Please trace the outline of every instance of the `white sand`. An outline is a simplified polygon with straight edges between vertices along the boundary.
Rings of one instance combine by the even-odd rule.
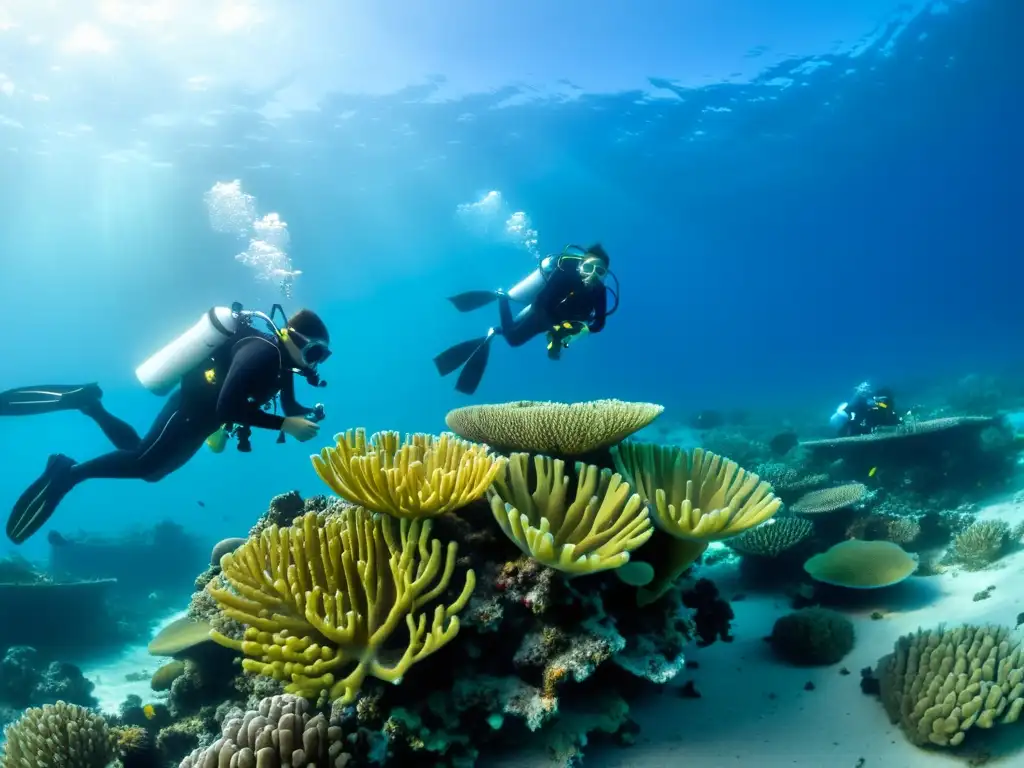
[[[687,657],[699,663],[699,669],[684,672],[676,682],[693,679],[702,699],[679,698],[675,683],[662,695],[635,706],[633,715],[643,729],[634,747],[589,749],[585,762],[587,768],[659,768],[663,766],[789,768],[925,768],[966,765],[963,759],[942,751],[917,749],[890,723],[879,700],[860,691],[860,671],[891,651],[895,639],[920,627],[931,628],[943,623],[996,623],[1013,627],[1024,603],[1024,551],[1003,558],[993,569],[979,572],[950,572],[934,577],[915,577],[889,591],[863,594],[865,601],[854,611],[842,609],[854,621],[858,639],[855,648],[840,664],[823,668],[792,668],[775,659],[762,638],[770,634],[775,618],[791,610],[787,599],[754,595],[735,582],[734,570],[722,568],[706,574],[715,580],[726,597],[745,591],[746,599],[733,603],[735,641],[691,649]],[[968,743],[1007,757],[999,765],[1024,766],[1024,722],[971,733]],[[980,519],[1000,518],[1012,523],[1024,519],[1024,507],[1007,503],[990,506],[979,513]],[[990,586],[995,586],[990,598],[975,603],[972,596]],[[869,618],[873,610],[887,613],[881,621]],[[803,690],[806,682],[814,683],[814,691]],[[838,672],[843,666],[852,673],[846,677]],[[981,746],[975,734],[985,736]]]
[[[148,640],[141,644],[127,647],[114,655],[84,662],[80,665],[85,677],[95,684],[93,695],[99,702],[99,708],[103,713],[117,714],[121,705],[129,695],[138,695],[145,703],[166,700],[167,692],[157,693],[150,688],[150,680],[153,673],[169,660],[165,658],[151,656],[147,650]],[[167,617],[154,626],[153,637],[168,624],[184,616],[186,612],[182,611]]]

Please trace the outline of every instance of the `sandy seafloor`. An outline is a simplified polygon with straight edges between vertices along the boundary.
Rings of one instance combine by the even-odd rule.
[[[699,663],[699,669],[685,671],[659,695],[633,705],[632,716],[642,728],[634,746],[624,748],[594,744],[585,752],[584,768],[830,768],[924,768],[967,765],[967,759],[985,749],[998,757],[985,764],[1024,768],[1024,720],[987,731],[972,731],[974,749],[959,756],[938,750],[922,750],[910,744],[897,727],[891,724],[878,698],[864,694],[860,687],[860,669],[875,665],[901,635],[946,623],[997,623],[1013,627],[1024,606],[1024,550],[1001,559],[994,567],[980,572],[950,571],[932,577],[914,577],[892,589],[861,594],[857,609],[842,609],[855,622],[856,647],[843,661],[831,667],[795,668],[778,661],[762,638],[770,634],[775,619],[793,609],[785,596],[759,595],[738,583],[734,566],[725,565],[707,569],[701,575],[712,578],[726,598],[741,593],[746,597],[734,603],[733,642],[689,649],[687,658]],[[1024,506],[1001,502],[982,509],[977,519],[1024,520]],[[486,768],[537,768],[549,764],[542,755],[510,755]],[[693,699],[678,696],[680,686],[691,679],[703,698]],[[975,602],[974,594],[994,585],[990,598]],[[884,612],[885,619],[871,619],[874,611]],[[804,690],[808,682],[814,683],[814,690]]]
[[[633,704],[632,716],[642,728],[634,746],[624,748],[594,744],[587,750],[585,768],[730,768],[737,765],[764,768],[916,768],[966,765],[965,757],[913,747],[888,719],[879,700],[860,691],[860,669],[874,666],[900,635],[946,623],[995,623],[1013,626],[1024,607],[1024,554],[1024,550],[1003,558],[991,569],[973,573],[951,570],[934,577],[914,577],[892,589],[860,594],[857,609],[841,609],[854,621],[857,637],[855,648],[840,664],[822,668],[795,668],[777,661],[764,641],[777,617],[792,610],[787,597],[759,593],[738,582],[734,565],[725,564],[704,570],[700,575],[712,578],[727,599],[742,593],[744,598],[734,602],[733,642],[688,648],[687,659],[698,662],[699,668],[685,671],[659,694]],[[135,693],[148,702],[160,697],[149,690],[149,676],[166,660],[149,657],[144,647],[127,649],[110,658],[83,665],[83,673],[96,684],[95,694],[103,711],[115,712],[128,694]],[[1001,757],[986,764],[1024,768],[1024,721],[985,732],[983,741],[968,739],[978,750],[989,750]],[[543,753],[521,753],[480,764],[480,768],[539,768],[552,765]],[[1000,518],[1012,522],[1024,519],[1024,506],[1001,502],[982,509],[978,519]],[[680,686],[691,679],[703,697],[696,699],[679,697]],[[994,585],[990,598],[975,602],[974,594]],[[881,620],[870,617],[875,610],[886,614]],[[134,682],[125,675],[142,672]],[[809,681],[815,689],[804,690]]]

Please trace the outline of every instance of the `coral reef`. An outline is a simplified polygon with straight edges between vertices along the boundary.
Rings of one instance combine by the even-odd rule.
[[[1008,552],[1012,541],[1010,525],[1004,521],[991,521],[975,522],[958,534],[954,539],[946,555],[947,561],[961,566],[967,570],[978,570],[988,567]]]
[[[232,764],[240,767],[249,766],[264,768],[345,768],[352,756],[345,752],[341,727],[328,722],[323,714],[311,714],[311,705],[304,699],[289,695],[282,695],[263,699],[255,710],[244,712],[240,709],[230,711],[224,721],[221,737],[207,748],[195,750],[180,763],[180,768],[204,768]]]
[[[663,406],[649,403],[633,403],[616,400],[596,401],[570,404],[547,402],[523,401],[504,404],[467,406],[450,411],[446,417],[447,426],[461,437],[498,448],[557,456],[579,456],[617,443],[648,425],[664,411]]]
[[[839,662],[853,649],[855,639],[853,623],[840,613],[827,609],[813,607],[800,610],[779,618],[775,623],[771,635],[767,639],[776,655],[794,665],[809,666],[830,665]]]
[[[0,768],[105,768],[116,754],[118,738],[103,718],[81,707],[63,702],[27,709],[19,719],[5,730],[6,739],[0,759]]]
[[[996,723],[1016,723],[1024,706],[1024,661],[1019,641],[1011,639],[1011,630],[1007,627],[966,625],[952,629],[921,630],[897,639],[893,653],[880,659],[875,673],[882,701],[890,718],[914,744],[950,747],[960,745],[973,727],[992,728]]]
[[[95,706],[96,702],[92,696],[93,684],[84,677],[80,669],[74,665],[57,661],[44,662],[36,649],[26,646],[14,646],[7,649],[0,663],[0,703],[19,708],[55,703],[59,701],[87,707]]]
[[[814,526],[812,522],[803,518],[789,517],[777,517],[725,541],[726,545],[742,555],[753,557],[775,558],[806,540],[814,533]]]

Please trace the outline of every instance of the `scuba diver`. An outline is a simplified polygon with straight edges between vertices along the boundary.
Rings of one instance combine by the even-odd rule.
[[[585,249],[575,246],[566,246],[562,253],[545,257],[533,272],[508,291],[470,291],[449,298],[459,312],[470,312],[497,300],[501,325],[489,329],[486,335],[456,344],[435,357],[433,362],[442,377],[462,368],[455,389],[465,394],[475,392],[485,372],[491,343],[495,336],[502,336],[509,346],[517,347],[546,332],[548,357],[556,361],[570,343],[588,333],[598,333],[604,328],[606,319],[618,307],[618,292],[604,285],[609,273],[609,255],[599,243]],[[512,301],[527,305],[514,316],[511,307]],[[607,304],[607,292],[612,292],[615,304],[609,311]]]
[[[294,373],[302,375],[313,387],[325,386],[316,370],[330,356],[328,328],[311,310],[299,310],[281,328],[274,324],[273,313],[284,310],[276,304],[269,314],[245,310],[237,303],[229,307],[212,307],[190,330],[152,356],[136,370],[136,378],[150,391],[163,397],[173,391],[148,432],[142,437],[128,424],[107,411],[101,401],[103,391],[95,384],[64,386],[31,386],[0,392],[0,416],[25,416],[62,411],[78,411],[95,421],[116,450],[80,463],[62,454],[50,455],[43,473],[19,498],[7,523],[6,534],[16,545],[24,542],[43,526],[69,491],[83,481],[96,478],[139,479],[154,483],[185,465],[206,442],[215,452],[222,450],[229,434],[237,436],[239,451],[250,451],[249,436],[252,427],[279,432],[278,443],[287,435],[304,442],[316,436],[324,413],[322,404],[308,409],[295,400]],[[252,328],[254,318],[268,323],[269,333]],[[266,410],[279,398],[284,416]]]
[[[886,388],[875,389],[866,381],[856,387],[853,400],[840,404],[830,419],[830,424],[836,431],[838,437],[848,437],[869,434],[879,427],[899,426],[903,419],[895,413],[892,391]]]

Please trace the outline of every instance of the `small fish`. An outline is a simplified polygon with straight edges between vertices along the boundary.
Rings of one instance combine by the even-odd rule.
[[[877,466],[873,467],[869,470],[868,475],[869,478],[874,477],[877,471]]]
[[[883,408],[887,408],[889,407],[887,403],[880,401],[877,402],[878,407]]]
[[[143,714],[147,719],[152,720],[156,717],[156,712],[155,707],[151,704],[146,704],[143,708]]]
[[[206,505],[204,501],[200,500],[198,500],[197,503],[199,507],[204,508],[206,507]]]

